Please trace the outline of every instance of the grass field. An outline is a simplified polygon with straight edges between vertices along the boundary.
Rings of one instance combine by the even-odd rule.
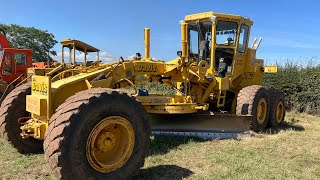
[[[161,137],[153,137],[149,156],[146,160],[145,165],[136,179],[180,179],[184,178],[189,179],[320,179],[320,117],[306,115],[292,114],[287,114],[286,123],[280,130],[271,130],[262,134],[255,134],[251,139],[225,140],[204,140],[193,138]],[[4,140],[0,138],[0,179],[55,179],[50,174],[50,170],[45,162],[42,154],[34,155],[21,155]]]

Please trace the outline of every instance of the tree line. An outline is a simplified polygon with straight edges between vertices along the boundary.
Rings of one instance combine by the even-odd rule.
[[[50,54],[49,55],[56,56],[57,52],[52,49],[58,41],[56,40],[54,35],[46,30],[41,30],[34,27],[26,27],[15,24],[8,25],[4,24],[0,24],[0,29],[2,29],[5,33],[6,37],[10,43],[11,48],[22,48],[31,49],[33,52],[33,61],[36,62],[40,62],[47,61],[48,57],[48,52]]]

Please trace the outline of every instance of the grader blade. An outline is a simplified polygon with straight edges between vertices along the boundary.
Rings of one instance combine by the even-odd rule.
[[[251,116],[238,116],[231,114],[218,114],[206,113],[204,114],[183,114],[173,115],[153,114],[149,114],[150,119],[151,123],[152,133],[155,135],[165,135],[188,136],[193,136],[208,139],[216,138],[221,139],[225,139],[236,138],[240,137],[245,138],[250,137],[250,130]]]

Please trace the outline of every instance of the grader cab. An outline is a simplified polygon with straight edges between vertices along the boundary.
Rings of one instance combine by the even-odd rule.
[[[251,20],[240,16],[210,12],[188,15],[180,22],[181,28],[181,38],[182,50],[177,52],[178,57],[170,61],[154,60],[150,57],[150,29],[145,28],[145,56],[141,57],[139,52],[133,61],[120,58],[118,62],[107,64],[99,64],[89,71],[82,71],[67,77],[62,76],[57,80],[53,82],[51,76],[32,76],[32,94],[27,96],[26,101],[27,117],[21,117],[23,123],[21,127],[23,140],[16,142],[15,147],[28,151],[41,150],[42,141],[46,158],[53,167],[53,171],[59,178],[103,178],[124,179],[136,175],[143,163],[149,149],[151,130],[156,134],[190,135],[210,138],[215,137],[223,138],[236,137],[251,129],[255,131],[263,131],[267,125],[278,126],[283,122],[285,111],[283,93],[276,91],[268,91],[262,85],[264,70],[263,59],[256,59],[256,51],[262,39],[255,40],[252,46],[248,46],[250,28],[253,24]],[[174,94],[154,94],[143,88],[139,90],[137,84],[142,81],[149,82],[158,82],[173,90]],[[126,93],[129,87],[133,89],[133,93]],[[11,137],[18,136],[17,131],[15,135],[11,132]]]

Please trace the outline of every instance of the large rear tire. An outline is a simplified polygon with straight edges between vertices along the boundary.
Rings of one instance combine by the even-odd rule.
[[[269,124],[273,127],[277,127],[281,125],[284,121],[286,108],[285,105],[285,97],[283,93],[283,92],[276,90],[269,90],[270,102],[270,107]]]
[[[140,103],[133,97],[122,92],[101,88],[80,92],[66,100],[64,103],[59,106],[55,113],[51,118],[46,133],[44,143],[45,156],[49,163],[53,169],[53,173],[59,178],[66,179],[126,179],[136,175],[144,164],[144,160],[148,153],[150,144],[150,136],[151,132],[147,113]]]
[[[27,83],[19,86],[9,93],[2,103],[0,111],[0,132],[3,137],[7,140],[21,153],[37,153],[43,151],[43,141],[38,140],[31,138],[23,139],[20,135],[21,131],[20,126],[21,126],[18,122],[18,118],[30,116],[26,109],[26,95],[31,94],[31,84]]]
[[[268,92],[264,87],[257,85],[251,85],[253,86],[248,86],[243,88],[239,93],[237,98],[236,115],[252,115],[252,123],[251,123],[253,131],[260,132],[266,129],[269,117],[269,99]]]

